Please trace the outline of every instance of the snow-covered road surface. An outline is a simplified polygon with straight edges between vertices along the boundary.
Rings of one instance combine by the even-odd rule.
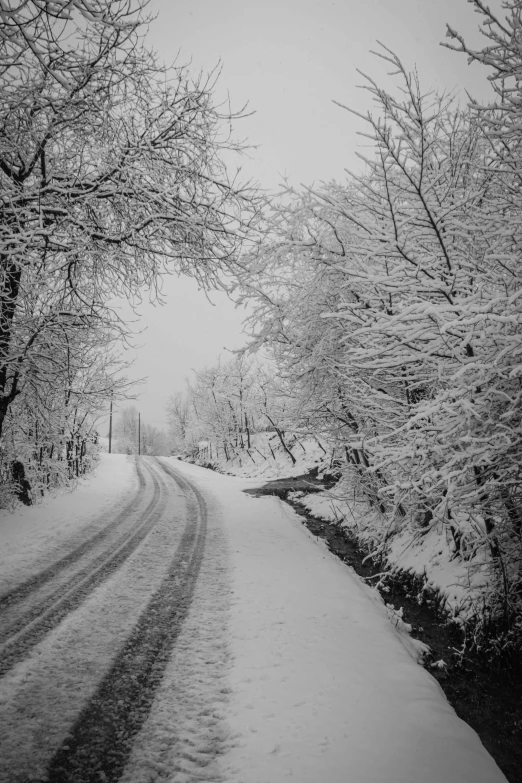
[[[389,620],[380,599],[304,529],[294,512],[275,498],[254,498],[241,492],[255,481],[222,476],[172,459],[134,461],[115,455],[105,456],[96,476],[74,494],[46,500],[43,505],[0,516],[0,667],[0,782],[20,783],[34,780],[79,783],[122,780],[126,783],[217,781],[229,783],[279,783],[290,778],[301,783],[499,783],[506,780],[473,731],[456,717],[435,680],[416,663]]]

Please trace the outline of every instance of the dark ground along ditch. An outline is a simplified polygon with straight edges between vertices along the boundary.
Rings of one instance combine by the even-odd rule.
[[[467,656],[463,662],[458,652],[462,648],[463,638],[460,628],[445,621],[437,594],[425,589],[422,579],[403,572],[387,579],[380,591],[385,601],[397,609],[403,607],[403,620],[412,626],[412,636],[427,644],[431,650],[424,663],[425,667],[438,681],[457,714],[474,729],[510,783],[522,783],[522,662],[504,667],[495,667],[485,661]],[[312,474],[272,481],[259,488],[246,491],[254,495],[275,495],[289,503],[300,516],[303,523],[315,536],[323,538],[331,551],[371,584],[376,582],[370,578],[383,571],[382,563],[369,559],[363,562],[368,554],[359,547],[350,532],[339,525],[315,518],[299,504],[288,499],[288,494],[295,491],[316,492],[328,488],[328,483],[320,480]],[[443,669],[432,665],[442,659],[446,665]]]

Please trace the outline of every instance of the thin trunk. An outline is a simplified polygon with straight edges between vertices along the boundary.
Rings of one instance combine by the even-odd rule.
[[[488,494],[484,489],[479,496],[479,500],[483,504],[484,510],[484,521],[491,553],[494,560],[498,560],[500,557],[500,551],[497,539],[495,533],[495,525],[486,507],[489,499]],[[473,467],[476,482],[478,487],[482,488],[484,486],[485,480],[481,470],[477,465]]]
[[[251,448],[251,444],[250,429],[249,427],[247,413],[245,412],[244,416],[245,424],[245,428],[247,436],[247,440],[248,448],[249,450]]]
[[[325,455],[327,453],[325,449],[319,440],[315,435],[314,438],[317,443]]]
[[[278,436],[282,446],[284,450],[290,457],[294,465],[296,464],[296,460],[294,456],[286,444],[283,435],[282,431],[275,425],[275,423],[265,411],[265,415],[274,428]]]
[[[0,266],[4,271],[5,276],[2,290],[0,292],[0,438],[2,434],[4,422],[10,405],[18,394],[18,372],[14,372],[10,380],[8,374],[8,359],[13,333],[13,322],[19,293],[21,277],[21,269],[14,264],[9,265],[4,256],[1,260]]]

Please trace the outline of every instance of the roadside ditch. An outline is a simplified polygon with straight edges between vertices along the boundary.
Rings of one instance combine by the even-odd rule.
[[[431,653],[425,657],[423,665],[439,683],[458,716],[473,728],[510,783],[522,783],[522,661],[502,668],[475,656],[462,657],[463,633],[459,627],[449,623],[441,608],[441,597],[427,586],[422,579],[406,571],[389,576],[378,588],[384,600],[396,610],[403,609],[403,621],[412,626],[411,635],[429,646]],[[383,563],[370,559],[347,528],[315,517],[301,505],[288,497],[291,492],[300,491],[309,493],[322,491],[333,484],[318,479],[313,473],[272,481],[259,488],[245,491],[256,496],[275,495],[289,504],[299,515],[303,524],[316,536],[324,539],[330,550],[370,585],[375,586],[375,576],[383,571]]]

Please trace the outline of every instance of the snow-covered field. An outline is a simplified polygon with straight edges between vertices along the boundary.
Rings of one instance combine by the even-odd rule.
[[[435,680],[414,660],[419,649],[391,623],[381,599],[307,531],[290,508],[275,498],[255,498],[242,492],[260,480],[226,476],[172,459],[144,462],[151,474],[145,489],[152,494],[152,481],[162,487],[155,525],[127,560],[121,564],[0,680],[0,720],[4,727],[0,780],[11,783],[28,780],[61,781],[59,766],[82,732],[76,721],[111,699],[95,684],[109,672],[114,680],[125,642],[150,616],[150,608],[170,578],[173,592],[167,602],[175,603],[178,583],[191,568],[195,581],[164,661],[155,676],[149,700],[139,703],[140,716],[122,774],[104,773],[103,760],[83,780],[123,780],[127,783],[213,781],[232,783],[281,783],[290,778],[303,783],[496,783],[506,781],[474,732],[456,716]],[[44,505],[0,516],[1,569],[17,562],[6,581],[12,589],[38,570],[35,535],[45,564],[58,557],[57,540],[77,542],[86,528],[118,513],[137,487],[134,465],[125,458],[106,455],[95,476],[79,492],[46,501]],[[197,541],[206,541],[199,560],[182,554],[192,521],[198,525]],[[122,716],[135,707],[114,701]],[[139,667],[129,680],[140,681]]]

